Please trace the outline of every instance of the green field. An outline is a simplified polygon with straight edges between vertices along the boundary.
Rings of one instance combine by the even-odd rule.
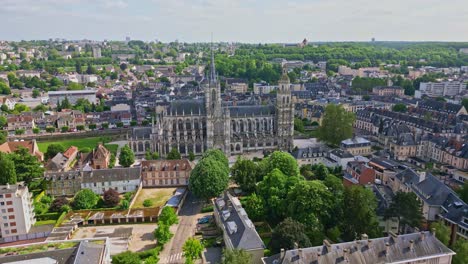
[[[37,143],[40,150],[40,151],[44,153],[47,152],[47,149],[50,144],[57,144],[55,143],[61,144],[66,148],[70,147],[71,146],[75,146],[80,150],[84,148],[88,148],[91,149],[95,148],[98,144],[99,143],[104,142],[109,142],[110,140],[109,138],[105,137],[90,137],[88,138],[68,139],[56,141],[49,141],[39,142]],[[118,145],[110,144],[109,145],[105,145],[109,150],[110,151],[115,154],[116,150],[117,152]]]

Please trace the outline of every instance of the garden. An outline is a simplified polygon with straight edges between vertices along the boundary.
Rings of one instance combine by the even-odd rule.
[[[71,146],[77,147],[80,151],[88,149],[91,150],[95,148],[99,143],[103,143],[108,150],[115,155],[119,146],[115,144],[105,144],[111,141],[111,137],[89,137],[87,138],[78,138],[68,139],[56,141],[43,141],[37,143],[40,151],[46,153],[49,145],[54,144],[60,144],[66,149]]]
[[[131,209],[142,208],[160,207],[164,206],[174,193],[176,190],[176,188],[167,188],[161,189],[152,188],[150,189],[141,189],[138,193],[135,201]]]

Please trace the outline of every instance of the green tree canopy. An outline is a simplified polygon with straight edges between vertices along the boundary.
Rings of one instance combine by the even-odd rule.
[[[47,150],[45,154],[45,158],[47,159],[51,159],[51,158],[55,157],[55,155],[59,153],[63,153],[65,151],[65,147],[61,144],[57,143],[53,143],[49,145],[48,144]]]
[[[202,158],[212,158],[217,161],[221,163],[228,171],[229,169],[229,162],[227,158],[223,152],[221,150],[217,149],[210,149],[203,154]]]
[[[250,160],[239,157],[236,162],[231,169],[231,176],[234,180],[240,187],[244,191],[249,193],[255,191],[257,181],[257,177],[258,169],[256,163]]]
[[[393,111],[398,112],[407,112],[407,108],[405,104],[401,103],[398,103],[394,105],[392,109]]]
[[[265,214],[265,207],[263,199],[255,194],[255,193],[250,194],[252,195],[246,196],[243,206],[249,217],[252,221],[259,221],[264,220]]]
[[[90,209],[94,207],[97,203],[99,199],[99,196],[94,193],[91,189],[82,189],[75,195],[73,200],[72,207],[77,210],[84,209]]]
[[[172,148],[170,152],[169,152],[167,156],[167,160],[177,160],[181,159],[181,155],[177,149],[178,148]]]
[[[17,183],[17,178],[16,173],[15,164],[8,154],[7,154],[0,152],[0,168],[2,168],[0,171],[0,185],[13,184]]]
[[[271,248],[274,253],[279,253],[281,249],[289,250],[295,248],[295,243],[301,248],[309,247],[313,245],[306,234],[305,226],[301,223],[294,220],[290,218],[286,218],[286,219],[276,226],[277,227],[273,230],[272,237],[270,244]]]
[[[164,222],[158,221],[158,226],[154,232],[154,236],[156,239],[158,244],[163,245],[167,243],[171,238],[173,236],[169,229],[169,225],[165,224]]]
[[[342,223],[343,239],[349,241],[357,238],[362,234],[366,234],[370,237],[377,237],[381,235],[376,214],[375,211],[377,207],[377,202],[375,196],[372,191],[360,186],[345,187],[343,204],[344,212],[344,217]]]
[[[15,164],[16,178],[17,176],[18,181],[23,181],[27,184],[32,183],[33,179],[42,178],[44,171],[44,169],[41,163],[37,158],[37,157],[30,154],[28,149],[21,147],[14,152],[9,155]]]
[[[177,215],[175,211],[172,207],[166,206],[162,209],[161,215],[160,213],[159,217],[159,221],[169,226],[171,226],[178,223],[178,219]]]
[[[299,176],[299,168],[295,159],[292,155],[286,152],[279,151],[275,151],[270,155],[266,158],[267,168],[267,173],[273,171],[274,169],[278,169],[284,174],[287,176],[294,177]]]
[[[126,251],[113,256],[112,257],[112,263],[115,264],[142,264],[142,262],[138,254],[130,251]]]
[[[421,204],[414,193],[411,192],[409,193],[399,191],[393,198],[391,203],[385,214],[386,217],[397,217],[399,220],[399,228],[400,232],[404,232],[404,229],[406,226],[411,227],[415,227],[419,228],[423,219],[421,208]]]
[[[186,263],[193,263],[193,261],[200,258],[204,248],[201,242],[197,239],[192,237],[193,238],[190,238],[184,243],[183,248],[183,254],[186,259]]]
[[[246,251],[242,249],[223,249],[223,256],[221,264],[253,264],[252,259],[252,255],[250,254]]]
[[[322,123],[318,130],[318,137],[319,139],[334,145],[339,145],[342,140],[352,137],[353,133],[353,125],[355,118],[354,113],[348,112],[340,105],[329,104],[325,109],[325,112],[322,119]]]
[[[189,183],[189,188],[197,197],[207,199],[220,195],[228,186],[229,178],[229,169],[224,166],[221,162],[212,157],[203,157],[200,161],[195,167],[192,171],[190,176]]]
[[[125,146],[121,148],[119,159],[119,163],[124,167],[130,167],[135,161],[135,156],[133,152],[128,145],[125,145]]]

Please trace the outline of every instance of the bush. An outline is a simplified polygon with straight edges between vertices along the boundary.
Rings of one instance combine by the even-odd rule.
[[[69,204],[68,199],[62,196],[56,198],[55,199],[50,206],[49,209],[50,212],[60,212],[62,211],[62,207]]]
[[[214,208],[213,209],[213,205],[210,205],[203,207],[201,211],[202,213],[213,212]]]
[[[94,193],[91,189],[83,189],[76,194],[73,200],[73,205],[72,203],[73,208],[78,210],[81,209],[90,209],[94,207],[97,203],[99,199],[99,196]]]
[[[111,188],[106,191],[105,191],[103,196],[104,204],[109,207],[113,207],[117,206],[120,202],[120,194],[115,190]]]
[[[53,213],[48,213],[37,215],[36,216],[36,220],[40,221],[53,220],[57,220],[59,218],[60,214],[61,213],[55,212]]]
[[[153,202],[151,200],[147,199],[143,201],[143,206],[145,207],[149,207],[153,206]]]

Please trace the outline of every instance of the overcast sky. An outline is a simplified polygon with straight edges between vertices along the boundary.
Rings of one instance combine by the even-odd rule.
[[[105,40],[123,40],[127,35],[133,39],[169,41],[208,42],[212,31],[215,41],[232,41],[256,43],[275,42],[300,42],[304,37],[311,41],[367,41],[374,37],[378,40],[398,40],[421,41],[425,40],[444,41],[468,41],[468,0],[283,0],[137,0],[0,0],[0,11],[2,22],[0,29],[0,40],[23,40],[56,38]]]

